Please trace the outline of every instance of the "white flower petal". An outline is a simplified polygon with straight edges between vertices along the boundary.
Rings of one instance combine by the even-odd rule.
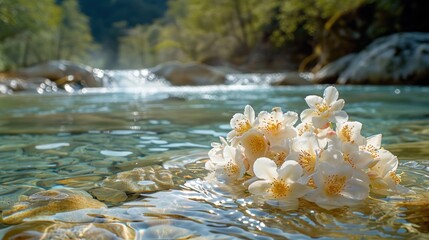
[[[268,143],[265,137],[262,133],[255,129],[252,129],[247,132],[241,137],[241,144],[244,148],[244,152],[249,161],[255,161],[257,158],[265,156],[265,155],[268,150]]]
[[[344,108],[345,102],[343,99],[340,99],[340,100],[333,102],[331,106],[331,111],[338,111],[342,110],[343,106]]]
[[[316,104],[324,103],[323,102],[323,98],[322,98],[319,96],[313,95],[309,95],[311,96],[307,96],[305,99],[306,102],[310,108],[314,109],[316,108]]]
[[[313,116],[312,121],[314,127],[323,129],[329,127],[329,123],[328,119],[319,117],[314,117]]]
[[[307,185],[295,182],[296,183],[292,183],[288,186],[290,187],[290,192],[288,196],[288,198],[300,198],[304,196],[313,189],[308,186]]]
[[[354,178],[350,178],[347,182],[347,183],[342,192],[341,191],[341,195],[350,199],[361,200],[365,199],[368,197],[369,193],[369,181],[365,181],[360,179]]]
[[[337,111],[336,113],[335,111],[330,119],[332,121],[336,123],[343,123],[347,121],[348,119],[348,114],[344,111]]]
[[[317,116],[316,111],[312,109],[305,109],[305,110],[301,112],[300,117],[302,122],[304,123],[311,122],[313,117]]]
[[[237,136],[237,132],[233,130],[234,131],[230,131],[227,135],[227,141],[232,141],[232,139],[233,139]]]
[[[271,185],[270,186],[271,182],[269,181],[263,180],[260,180],[253,182],[250,184],[248,189],[250,193],[257,195],[267,196],[267,189],[269,189]]]
[[[264,157],[260,158],[258,158],[255,162],[253,166],[253,170],[255,174],[255,176],[261,179],[270,180],[278,177],[277,168],[277,164],[276,166],[275,162],[268,158]]]
[[[324,92],[323,96],[327,104],[329,105],[333,102],[337,100],[339,96],[339,94],[336,88],[332,86],[328,86],[324,91]]]
[[[255,118],[255,112],[253,108],[249,105],[246,105],[245,108],[244,112],[244,116],[248,119],[251,125],[253,125]]]
[[[377,149],[379,149],[381,146],[382,138],[382,134],[376,134],[378,135],[374,135],[367,138],[367,145],[371,145]]]
[[[297,113],[292,111],[289,111],[284,114],[284,121],[285,125],[293,125],[297,122],[298,118],[298,114]]]
[[[278,176],[283,179],[289,179],[295,181],[299,179],[302,175],[303,174],[303,170],[301,166],[300,166],[298,162],[292,160],[288,160],[287,162],[286,160],[278,170]]]

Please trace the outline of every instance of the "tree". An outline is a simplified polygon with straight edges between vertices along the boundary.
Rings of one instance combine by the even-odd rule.
[[[90,52],[94,46],[90,32],[87,17],[81,13],[78,4],[76,0],[64,0],[59,7],[54,0],[40,0],[36,1],[18,0],[0,0],[0,43],[2,48],[0,51],[4,62],[3,67],[12,68],[30,65],[55,59],[63,59],[77,61],[87,60]]]
[[[61,9],[62,17],[61,23],[57,31],[57,36],[58,41],[55,59],[65,59],[75,61],[80,61],[88,58],[89,54],[94,47],[93,39],[90,30],[88,17],[83,14],[80,10],[77,0],[64,0],[61,5]]]

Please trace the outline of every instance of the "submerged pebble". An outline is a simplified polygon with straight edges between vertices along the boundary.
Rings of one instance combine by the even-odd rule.
[[[113,203],[117,203],[124,202],[127,198],[127,194],[123,191],[115,189],[103,187],[101,187],[99,188],[91,189],[89,192],[99,200],[102,201]]]
[[[99,223],[75,224],[59,222],[39,221],[24,223],[18,226],[12,227],[4,233],[4,239],[135,239],[135,231],[126,225],[121,223]]]
[[[109,177],[105,179],[102,183],[102,187],[110,188],[132,193],[139,193],[156,191],[168,189],[174,187],[174,183],[172,177],[172,173],[168,170],[164,169],[160,166],[156,166],[148,167],[136,168],[132,170],[118,173],[114,176]],[[139,184],[143,181],[151,181],[155,184]]]
[[[52,215],[59,212],[71,211],[74,210],[88,208],[102,208],[107,206],[105,204],[94,199],[86,192],[77,190],[65,189],[58,189],[54,190],[41,191],[27,197],[23,197],[9,209],[2,211],[2,222],[6,224],[17,224],[28,218],[46,215]]]

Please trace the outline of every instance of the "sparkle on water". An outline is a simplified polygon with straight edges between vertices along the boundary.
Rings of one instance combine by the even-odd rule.
[[[252,199],[245,186],[216,184],[208,180],[204,165],[211,142],[218,142],[218,136],[225,136],[229,130],[229,120],[234,113],[241,112],[246,104],[252,105],[257,112],[279,106],[286,110],[299,112],[306,107],[304,96],[321,93],[325,86],[292,87],[274,87],[242,84],[256,82],[257,76],[252,76],[251,80],[234,85],[199,87],[183,87],[159,86],[143,88],[89,89],[79,93],[42,95],[28,94],[0,96],[0,210],[10,208],[20,195],[28,195],[43,190],[66,188],[84,190],[91,194],[100,190],[104,179],[137,167],[157,167],[171,173],[174,185],[169,188],[141,193],[126,192],[119,203],[106,202],[108,209],[84,209],[29,219],[17,225],[0,225],[0,236],[30,236],[45,231],[55,224],[57,233],[62,226],[69,232],[87,226],[104,226],[107,230],[111,224],[119,224],[136,238],[183,238],[202,237],[206,239],[232,238],[265,239],[327,237],[354,238],[360,236],[372,236],[386,238],[397,237],[404,238],[424,236],[429,233],[428,219],[429,159],[429,88],[413,87],[385,87],[351,86],[337,87],[347,104],[345,109],[353,119],[364,123],[363,135],[368,136],[383,132],[383,145],[400,159],[401,184],[415,191],[415,196],[398,196],[369,198],[362,205],[327,211],[303,200],[298,210],[289,211]],[[156,177],[135,182],[138,186],[150,188],[158,183]],[[287,185],[278,180],[271,190],[280,197]],[[344,185],[327,184],[327,194],[336,194]],[[308,171],[312,170],[310,155],[308,161]]]

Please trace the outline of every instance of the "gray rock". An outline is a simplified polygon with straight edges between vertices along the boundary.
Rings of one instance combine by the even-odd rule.
[[[15,72],[18,76],[25,78],[36,78],[38,77],[47,78],[54,81],[68,77],[72,76],[74,79],[78,79],[82,86],[89,87],[102,87],[102,80],[97,77],[95,71],[98,70],[88,66],[67,61],[50,61],[43,64],[36,65],[28,68],[21,69]]]
[[[344,84],[415,84],[428,85],[429,69],[429,33],[399,33],[377,39],[363,50],[357,54],[347,55],[328,65],[321,69],[315,76],[315,81],[321,83],[329,82],[329,79],[333,79],[338,78],[337,83]]]
[[[223,84],[226,80],[225,74],[209,66],[203,64],[193,63],[189,63],[185,64],[177,62],[170,62],[161,64],[149,70],[158,77],[164,78],[167,80],[173,85],[183,86],[184,85],[198,86],[207,85],[212,85]]]
[[[314,75],[314,79],[319,83],[335,83],[337,80],[340,74],[346,69],[356,56],[356,54],[349,54],[341,58],[332,63],[327,65],[324,67]]]

